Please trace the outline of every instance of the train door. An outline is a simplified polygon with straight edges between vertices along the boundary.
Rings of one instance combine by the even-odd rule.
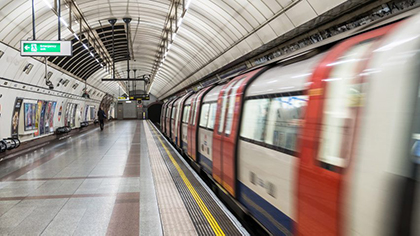
[[[195,155],[193,155],[193,141],[192,136],[194,131],[194,127],[195,123],[194,122],[195,120],[194,115],[196,114],[195,110],[197,95],[198,97],[199,92],[195,94],[193,94],[191,99],[190,110],[188,119],[187,138],[187,150],[186,152],[188,156],[194,160],[195,160]]]
[[[171,132],[171,119],[172,105],[174,101],[175,100],[168,102],[168,105],[166,113],[166,125],[165,123],[166,130],[166,134],[168,138],[170,138]]]
[[[160,128],[163,133],[166,133],[164,132],[165,128],[165,114],[167,103],[166,103],[164,104],[163,104],[161,113],[160,122]]]
[[[178,112],[176,120],[176,128],[177,126],[176,135],[177,138],[175,144],[182,150],[183,150],[182,143],[183,138],[182,138],[184,134],[182,133],[184,132],[183,127],[183,120],[185,111],[185,103],[187,99],[191,96],[191,93],[188,93],[182,97],[178,105]]]
[[[344,175],[347,171],[355,150],[354,145],[357,134],[357,119],[364,96],[363,83],[359,76],[371,53],[375,40],[390,30],[389,26],[378,30],[359,35],[340,44],[328,53],[313,73],[312,80],[308,94],[309,100],[301,139],[298,172],[297,197],[297,230],[299,235],[341,235],[343,228],[344,205],[343,200],[345,194]]]
[[[240,116],[242,111],[243,95],[247,85],[263,69],[258,69],[248,73],[237,77],[228,83],[220,92],[218,102],[216,120],[213,133],[213,178],[218,182],[233,196],[235,196],[236,184],[236,146],[238,137]]]
[[[177,120],[179,108],[179,104],[181,99],[179,98],[177,98],[177,99],[173,105],[171,117],[171,126],[172,124],[171,132],[171,139],[174,144],[177,142],[176,137],[177,139],[176,133],[177,135]]]
[[[177,113],[178,104],[180,100],[180,98],[176,98],[172,105],[171,116],[170,120],[171,126],[170,133],[170,137],[172,141],[173,143],[174,141],[172,140],[175,140],[176,136],[175,132],[176,128],[175,122]]]
[[[181,130],[182,128],[181,135],[181,150],[182,150],[184,154],[188,154],[188,132],[190,117],[191,109],[191,105],[192,101],[195,97],[195,95],[191,95],[185,102],[184,105],[182,119]]]
[[[195,101],[193,104],[193,108],[191,113],[192,119],[192,123],[191,130],[189,130],[189,133],[191,142],[188,143],[192,145],[188,145],[189,147],[189,154],[192,159],[198,163],[199,161],[197,157],[197,142],[198,128],[200,116],[201,108],[201,103],[203,96],[212,88],[211,86],[203,89],[197,94]]]

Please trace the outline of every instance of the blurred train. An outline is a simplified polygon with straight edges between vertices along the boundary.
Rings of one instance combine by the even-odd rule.
[[[366,26],[344,39],[302,52],[238,75],[227,82],[206,87],[195,93],[189,93],[165,103],[162,109],[161,124],[162,131],[182,152],[196,163],[234,198],[249,210],[250,214],[274,235],[420,235],[420,210],[417,175],[420,151],[420,14],[409,18],[401,17]]]

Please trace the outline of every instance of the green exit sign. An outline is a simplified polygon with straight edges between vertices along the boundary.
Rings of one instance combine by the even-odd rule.
[[[24,43],[23,46],[24,52],[53,52],[53,53],[57,52],[61,52],[61,47],[60,43]]]
[[[72,46],[71,41],[21,41],[21,56],[72,56]]]

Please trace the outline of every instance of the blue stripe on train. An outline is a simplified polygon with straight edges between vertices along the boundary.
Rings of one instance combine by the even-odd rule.
[[[266,227],[269,231],[275,235],[285,235],[293,233],[293,220],[261,197],[245,185],[238,180],[238,187],[239,187],[237,195],[239,200],[244,206],[248,208],[252,215]]]
[[[207,157],[203,155],[199,152],[199,162],[203,168],[203,170],[207,173],[211,175],[212,173],[212,161],[207,158]]]

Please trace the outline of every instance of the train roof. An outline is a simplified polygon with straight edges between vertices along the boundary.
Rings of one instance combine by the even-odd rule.
[[[213,88],[204,96],[203,101],[204,102],[213,102],[218,100],[218,97],[220,92],[225,84],[220,84],[222,85],[218,85]]]
[[[297,62],[289,65],[283,66],[279,65],[267,70],[263,73],[254,81],[250,85],[246,91],[245,96],[249,97],[273,94],[279,94],[296,91],[300,91],[305,90],[307,86],[310,78],[316,66],[324,56],[324,52],[308,59]]]

